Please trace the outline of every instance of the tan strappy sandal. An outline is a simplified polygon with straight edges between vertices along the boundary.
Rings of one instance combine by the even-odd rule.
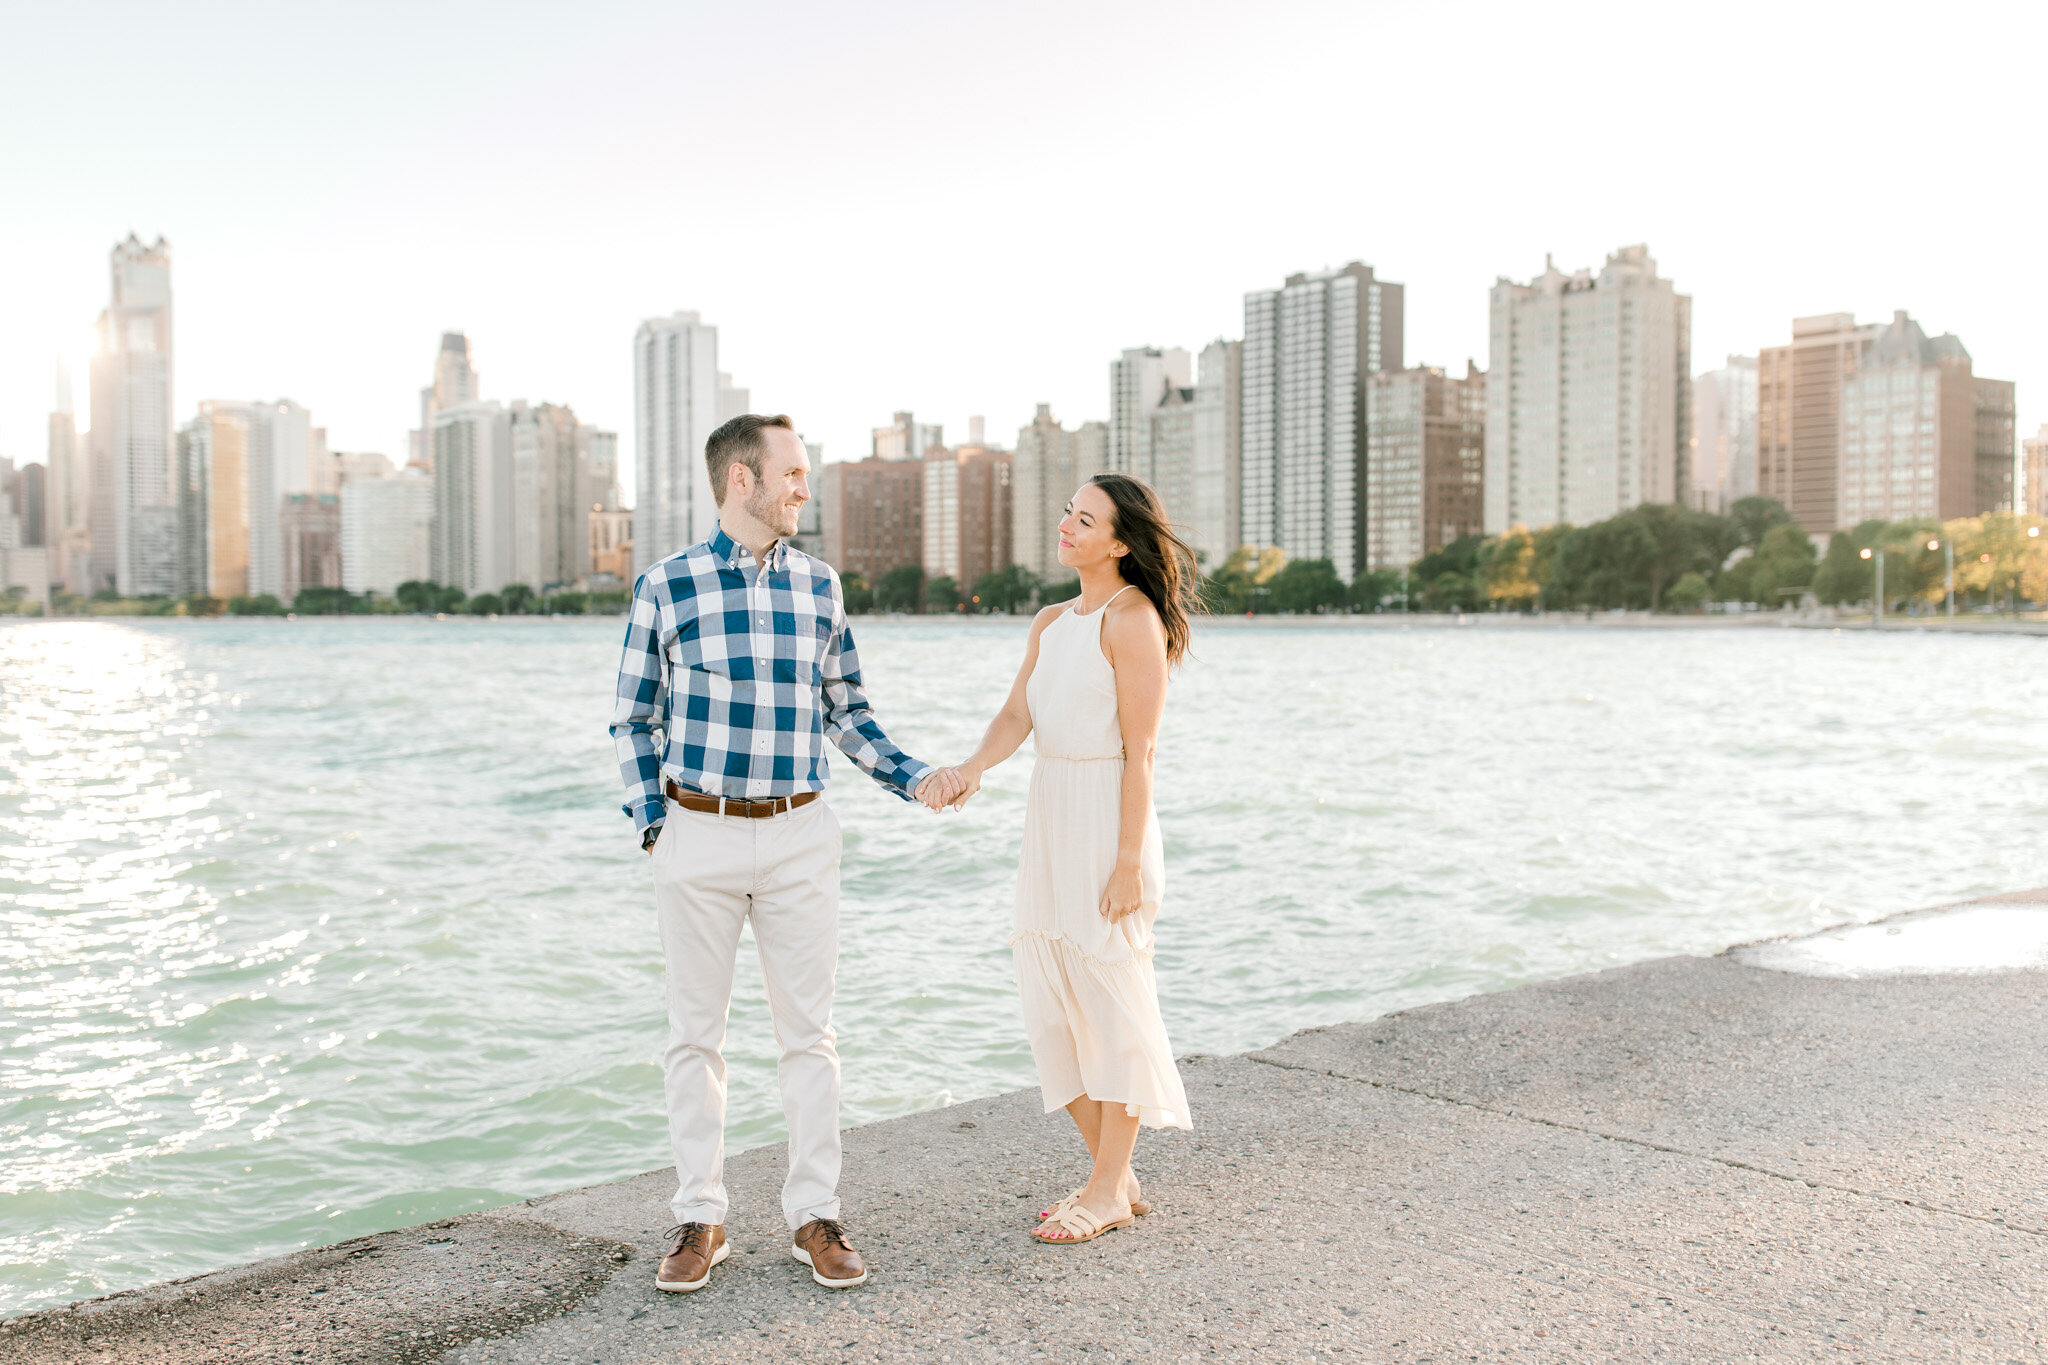
[[[1107,1232],[1132,1225],[1135,1220],[1133,1215],[1101,1221],[1081,1203],[1070,1204],[1033,1231],[1034,1238],[1045,1244],[1067,1246],[1091,1241]],[[1047,1228],[1056,1228],[1068,1235],[1057,1237],[1045,1236]]]
[[[1049,1207],[1039,1211],[1038,1216],[1041,1221],[1048,1219],[1061,1210],[1078,1201],[1083,1193],[1085,1187],[1079,1187],[1068,1195],[1061,1198]],[[1136,1216],[1142,1217],[1154,1212],[1154,1207],[1150,1202],[1140,1199],[1131,1202],[1132,1213]]]

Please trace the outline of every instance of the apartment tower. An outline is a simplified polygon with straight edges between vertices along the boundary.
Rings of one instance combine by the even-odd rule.
[[[1527,285],[1500,278],[1491,291],[1484,532],[1495,535],[1518,523],[1532,528],[1603,520],[1645,502],[1676,502],[1686,486],[1690,418],[1690,298],[1660,276],[1646,246],[1636,245],[1611,253],[1597,276],[1587,269],[1565,276],[1547,257],[1545,272]]]
[[[1371,267],[1354,262],[1338,270],[1290,276],[1281,289],[1253,291],[1245,295],[1245,334],[1242,353],[1241,521],[1243,541],[1259,548],[1278,547],[1291,559],[1329,559],[1347,582],[1363,564],[1365,555],[1367,378],[1376,372],[1402,369],[1403,286],[1377,279]]]
[[[634,341],[634,369],[637,490],[633,541],[636,572],[711,535],[717,516],[704,463],[705,447],[719,424],[721,388],[715,326],[704,323],[696,312],[682,311],[665,318],[647,320],[639,328]]]
[[[1487,376],[1469,361],[1464,377],[1454,376],[1439,367],[1418,367],[1373,375],[1369,382],[1366,565],[1372,568],[1402,568],[1466,535],[1480,534],[1484,515],[1483,483]]]
[[[91,492],[92,589],[112,588],[123,596],[171,594],[176,588],[176,516],[173,484],[172,379],[172,317],[169,248],[161,237],[148,246],[132,234],[111,250],[111,302],[98,321],[98,350],[92,365]]]

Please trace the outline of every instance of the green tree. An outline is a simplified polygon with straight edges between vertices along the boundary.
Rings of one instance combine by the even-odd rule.
[[[1663,595],[1663,605],[1666,610],[1681,613],[1691,613],[1698,612],[1711,595],[1712,590],[1705,576],[1695,571],[1689,571],[1682,575]]]
[[[218,616],[224,614],[227,609],[227,604],[223,599],[201,594],[181,598],[174,609],[175,614],[190,616]]]
[[[291,608],[294,613],[302,615],[349,614],[367,609],[367,599],[358,597],[344,588],[314,586],[301,589],[294,599]]]
[[[1399,593],[1402,575],[1399,570],[1388,568],[1373,569],[1367,568],[1359,571],[1351,587],[1350,604],[1355,610],[1374,613],[1382,611],[1389,600]]]
[[[1788,521],[1769,527],[1752,556],[1732,566],[1744,599],[1768,606],[1781,606],[1811,584],[1817,570],[1815,550],[1811,539],[1803,529]]]
[[[228,609],[231,614],[241,616],[280,616],[286,614],[286,607],[276,596],[267,593],[254,596],[238,596],[230,599]]]
[[[1784,504],[1775,499],[1758,495],[1752,495],[1737,500],[1730,509],[1729,518],[1736,526],[1740,544],[1753,547],[1759,546],[1770,529],[1775,526],[1790,523],[1792,518]]]
[[[408,580],[398,585],[394,597],[400,608],[408,612],[423,614],[451,613],[461,609],[465,595],[459,588],[443,586],[432,580]]]
[[[1422,586],[1420,600],[1424,609],[1434,612],[1477,611],[1484,594],[1484,582],[1475,574],[1446,570]]]
[[[1424,555],[1411,566],[1411,582],[1416,585],[1431,584],[1448,572],[1470,577],[1479,572],[1485,539],[1478,535],[1466,535],[1456,539],[1437,550]]]
[[[502,604],[502,609],[505,614],[528,614],[533,611],[538,597],[532,588],[524,583],[512,583],[502,588],[498,596]]]
[[[1485,595],[1493,604],[1523,611],[1533,610],[1541,591],[1542,581],[1536,571],[1536,538],[1525,526],[1517,524],[1501,535],[1486,542],[1479,556],[1479,571]]]
[[[546,598],[540,609],[550,614],[569,615],[582,615],[586,612],[587,595],[581,592],[570,591],[556,593]]]
[[[1039,588],[1037,595],[1038,604],[1042,607],[1067,601],[1079,595],[1080,584],[1077,578],[1043,584]]]
[[[1268,584],[1273,610],[1291,613],[1311,613],[1345,605],[1349,597],[1348,587],[1337,574],[1333,562],[1326,558],[1290,561],[1274,575]]]
[[[923,595],[924,575],[921,565],[912,564],[897,567],[883,574],[875,589],[875,606],[885,612],[913,612],[918,609]]]
[[[845,611],[849,614],[865,614],[873,610],[875,594],[863,575],[857,571],[840,575],[841,594]]]
[[[1014,564],[1002,570],[983,575],[975,581],[972,596],[974,609],[984,612],[995,611],[1014,613],[1028,606],[1039,586],[1036,575],[1024,566]]]
[[[631,600],[631,593],[623,589],[590,592],[586,598],[586,610],[588,614],[621,614],[627,611]]]
[[[1836,605],[1872,600],[1875,588],[1874,556],[1891,540],[1891,524],[1881,518],[1862,521],[1853,529],[1834,534],[1812,580],[1814,594],[1823,603]],[[1866,549],[1872,550],[1873,559],[1864,559],[1861,552]]]
[[[961,605],[961,597],[957,582],[950,576],[942,575],[926,582],[924,589],[924,603],[927,610],[934,613],[950,613],[958,610]]]
[[[466,609],[468,614],[480,616],[504,614],[504,602],[498,594],[484,593],[469,598]]]

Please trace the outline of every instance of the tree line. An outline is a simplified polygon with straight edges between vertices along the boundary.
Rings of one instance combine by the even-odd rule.
[[[407,580],[391,594],[357,593],[338,587],[308,587],[300,590],[289,603],[270,593],[222,598],[205,595],[124,597],[105,589],[88,598],[60,593],[53,598],[53,615],[181,616],[388,615],[595,615],[624,613],[631,598],[627,590],[537,592],[527,584],[510,584],[496,593],[466,594],[463,590],[428,580]]]
[[[1725,516],[1671,504],[1646,504],[1584,527],[1562,524],[1534,531],[1519,525],[1497,536],[1465,536],[1401,569],[1367,569],[1347,585],[1326,558],[1288,561],[1275,550],[1240,549],[1203,582],[1211,610],[1228,612],[1641,610],[1697,613],[1712,604],[1776,607],[1811,597],[1825,605],[1871,604],[1875,598],[1878,560],[1883,559],[1887,610],[1913,612],[1944,600],[1948,557],[1952,550],[1958,607],[2048,602],[2048,543],[2037,520],[2000,512],[1956,520],[1870,520],[1829,537],[1824,555],[1778,500],[1762,497],[1738,499]]]

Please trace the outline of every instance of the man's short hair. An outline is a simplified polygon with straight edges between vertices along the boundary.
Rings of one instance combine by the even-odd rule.
[[[715,505],[721,505],[729,477],[728,468],[735,462],[742,464],[758,482],[761,477],[761,460],[766,448],[761,432],[768,427],[794,431],[792,420],[786,415],[743,414],[726,422],[713,432],[706,444],[705,457]]]

